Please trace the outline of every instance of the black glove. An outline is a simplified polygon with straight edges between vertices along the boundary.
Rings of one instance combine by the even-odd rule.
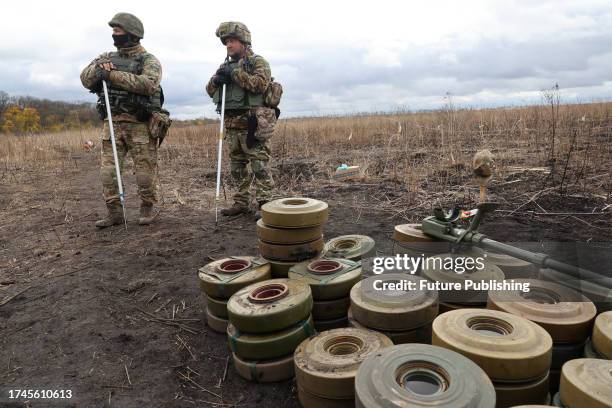
[[[230,66],[229,64],[225,64],[223,68],[224,68],[224,73],[226,77],[230,78],[231,81],[232,75],[233,70],[234,72],[235,67]]]
[[[254,115],[250,115],[248,118],[247,136],[246,141],[247,148],[251,149],[255,144],[256,142],[255,132],[256,132],[258,126],[257,117]]]
[[[214,85],[218,87],[219,87],[224,84],[228,84],[231,83],[231,79],[229,79],[223,74],[215,74],[212,79]]]
[[[228,64],[224,64],[216,71],[215,75],[218,75],[227,77],[231,81],[232,72],[236,69]]]
[[[111,71],[108,71],[103,68],[99,65],[96,65],[95,71],[95,75],[96,79],[100,81],[102,80],[109,81]]]

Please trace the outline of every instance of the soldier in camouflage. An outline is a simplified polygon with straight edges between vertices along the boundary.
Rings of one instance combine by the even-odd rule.
[[[251,35],[247,27],[239,22],[225,22],[220,25],[215,33],[226,47],[228,57],[212,77],[206,86],[206,90],[221,111],[221,87],[226,84],[225,119],[225,136],[229,147],[231,176],[238,188],[233,198],[234,202],[233,206],[221,211],[222,215],[229,216],[250,212],[249,205],[251,201],[250,187],[253,177],[255,185],[255,199],[260,207],[271,199],[274,183],[268,169],[271,152],[268,142],[273,133],[277,118],[276,110],[265,106],[263,95],[271,81],[271,72],[268,62],[262,57],[253,53],[251,46]],[[246,164],[250,164],[253,176],[249,175]]]
[[[106,109],[101,81],[107,81],[117,150],[121,168],[128,151],[133,159],[139,195],[141,201],[139,225],[148,225],[154,220],[153,206],[157,201],[156,187],[157,183],[157,156],[158,140],[151,136],[149,125],[150,107],[162,107],[160,102],[162,69],[159,60],[144,49],[140,42],[144,35],[143,25],[137,17],[127,13],[117,13],[109,23],[113,32],[113,38],[117,51],[104,53],[90,63],[82,72],[80,77],[83,86],[99,96],[98,108],[103,119]],[[101,174],[104,197],[108,211],[107,217],[97,221],[95,226],[101,228],[124,223],[123,215],[121,210],[110,135],[107,122],[105,121],[102,135]]]

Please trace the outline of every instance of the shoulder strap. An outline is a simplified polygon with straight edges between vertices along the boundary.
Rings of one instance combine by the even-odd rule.
[[[150,54],[146,52],[139,54],[136,57],[137,63],[138,61],[138,67],[137,72],[138,70],[138,75],[141,75],[143,71],[144,67],[144,62],[146,58],[147,57],[152,54]]]

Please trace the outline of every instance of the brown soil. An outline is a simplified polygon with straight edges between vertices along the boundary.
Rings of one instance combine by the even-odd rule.
[[[229,354],[225,336],[208,330],[205,323],[205,301],[199,289],[196,272],[200,266],[226,255],[257,255],[255,220],[250,215],[222,221],[218,232],[214,228],[214,211],[210,209],[214,178],[196,169],[162,169],[165,201],[156,223],[146,227],[136,225],[138,205],[133,174],[126,170],[129,224],[127,232],[122,226],[97,231],[92,223],[105,213],[95,156],[85,155],[59,171],[22,170],[3,174],[0,180],[0,358],[0,406],[157,407],[298,407],[295,383],[252,384],[237,376],[230,360],[225,374]],[[421,219],[429,210],[420,206],[415,212],[394,205],[406,192],[402,186],[388,179],[343,185],[307,182],[296,187],[284,186],[281,176],[281,188],[288,194],[299,194],[327,201],[330,205],[330,219],[325,228],[326,238],[355,233],[373,236],[381,253],[390,253],[393,225]],[[482,228],[494,238],[507,241],[574,240],[611,240],[612,230],[609,214],[577,220],[568,216],[538,217],[538,208],[530,204],[511,217],[497,212]],[[587,212],[603,208],[603,198],[547,196],[537,203],[551,212]],[[30,401],[8,402],[8,389],[71,389],[74,396],[69,402]],[[490,189],[495,197],[508,199],[501,208],[510,211],[530,197],[517,198],[520,182]],[[167,319],[195,319],[181,321],[183,328],[155,322],[151,315]],[[472,197],[464,198],[468,207]]]

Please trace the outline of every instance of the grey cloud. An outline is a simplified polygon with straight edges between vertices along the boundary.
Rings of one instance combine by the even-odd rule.
[[[285,91],[281,108],[287,116],[395,109],[406,105],[415,109],[441,106],[443,96],[448,92],[475,102],[493,103],[478,95],[484,91],[500,94],[498,105],[525,101],[507,95],[519,92],[537,92],[558,82],[562,89],[575,88],[583,99],[610,97],[604,83],[609,80],[612,69],[612,53],[608,52],[612,39],[612,30],[605,28],[611,32],[564,34],[556,37],[534,38],[528,42],[484,38],[475,43],[464,44],[460,38],[448,38],[438,46],[420,47],[409,44],[397,56],[400,66],[373,65],[367,62],[369,49],[361,45],[331,45],[308,49],[293,50],[284,57],[282,52],[274,52],[270,61],[274,75],[283,84]],[[78,79],[79,70],[98,53],[80,50],[65,53],[60,64],[54,56],[53,50],[10,49],[0,51],[0,89],[13,94],[29,95],[54,99],[95,101],[95,97],[82,88]],[[176,62],[155,51],[164,66],[164,87],[167,105],[176,117],[215,116],[214,107],[204,91],[204,85],[217,67],[217,63],[203,63],[195,60]],[[62,87],[52,83],[31,81],[36,66],[49,67],[61,80]]]
[[[503,92],[539,91],[558,82],[562,88],[580,88],[601,86],[609,78],[612,71],[612,55],[608,52],[612,37],[612,33],[573,38],[547,39],[534,40],[528,43],[492,40],[483,40],[471,47],[458,45],[452,51],[453,63],[444,63],[440,56],[450,53],[448,49],[434,49],[410,47],[399,56],[401,67],[370,66],[363,62],[366,50],[352,47],[339,52],[330,49],[313,50],[301,59],[292,62],[298,69],[299,80],[293,79],[285,84],[287,89],[285,103],[290,114],[293,109],[300,112],[310,109],[314,111],[335,110],[334,106],[364,106],[363,101],[354,101],[357,95],[368,100],[370,105],[399,106],[403,95],[417,99],[434,96],[442,97],[447,91],[457,95],[474,95],[485,90]],[[364,94],[355,90],[366,85],[387,85],[395,91],[386,90]],[[326,102],[324,97],[308,99],[308,95],[327,95],[334,95]],[[291,61],[280,60],[284,64],[291,64]],[[592,95],[599,94],[593,89]]]

